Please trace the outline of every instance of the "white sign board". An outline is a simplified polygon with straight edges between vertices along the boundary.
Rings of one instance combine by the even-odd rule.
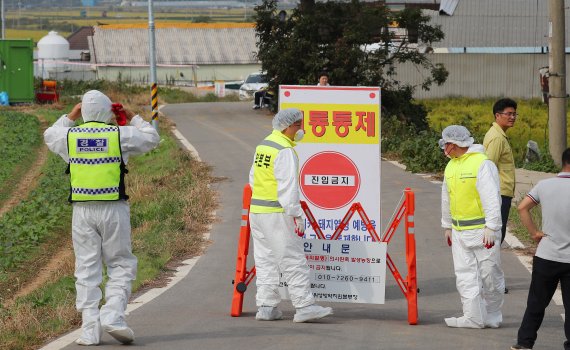
[[[303,111],[303,128],[306,136],[295,148],[299,157],[301,200],[306,201],[309,206],[326,238],[330,238],[346,213],[354,202],[360,202],[378,233],[380,229],[380,89],[376,87],[351,87],[279,86],[279,109],[297,108]],[[358,241],[372,241],[360,216],[355,214],[339,238],[343,240]],[[306,220],[306,238],[317,238],[315,233]]]
[[[225,97],[226,92],[225,89],[225,81],[215,81],[214,84],[215,91],[215,95],[219,97]]]
[[[385,304],[386,261],[387,243],[345,241],[315,240],[304,240],[304,249],[308,265],[311,270],[310,276],[311,284],[311,289],[316,300],[331,302]],[[281,275],[279,291],[283,299],[289,299],[287,284]]]

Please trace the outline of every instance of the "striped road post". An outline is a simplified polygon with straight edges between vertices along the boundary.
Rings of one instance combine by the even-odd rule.
[[[155,81],[152,85],[151,92],[151,97],[152,117],[152,124],[155,129],[158,130],[158,86],[156,82]]]

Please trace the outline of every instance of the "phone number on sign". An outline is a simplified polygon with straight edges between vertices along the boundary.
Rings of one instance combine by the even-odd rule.
[[[318,281],[323,281],[344,282],[367,283],[381,283],[381,276],[366,276],[344,275],[318,274],[315,274],[315,279]]]

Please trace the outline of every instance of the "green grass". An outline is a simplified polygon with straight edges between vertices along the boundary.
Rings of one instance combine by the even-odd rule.
[[[0,166],[0,205],[8,199],[14,189],[14,187],[30,165],[36,158],[37,154],[37,150],[41,144],[42,140],[39,121],[33,115],[11,111],[3,107],[0,111],[0,138],[2,141],[2,166]]]
[[[513,201],[509,216],[509,231],[514,235],[527,247],[535,248],[538,244],[532,240],[529,233],[520,220],[520,216],[517,209],[518,203]],[[539,205],[530,210],[533,221],[539,230],[541,229],[542,223],[541,207]]]
[[[135,84],[120,78],[118,81],[97,80],[89,81],[77,81],[65,80],[58,83],[61,88],[62,100],[67,103],[76,103],[80,101],[77,98],[78,92],[85,92],[92,89],[103,91],[107,91],[114,95],[126,96],[128,103],[130,99],[137,103],[141,96],[147,97],[150,102],[150,91],[148,86]],[[206,93],[205,95],[199,96],[180,88],[167,86],[159,86],[158,93],[159,103],[182,103],[205,102],[221,102],[219,101],[232,102],[239,101],[238,94],[229,94],[222,98],[218,97],[213,93]],[[39,84],[39,79],[35,84]],[[124,103],[126,101],[120,100]]]
[[[68,195],[68,181],[64,171],[66,166],[64,160],[51,153],[42,171],[43,175],[39,181],[36,189],[31,192],[27,199],[20,203],[0,219],[0,275],[9,273],[10,270],[20,265],[29,259],[31,251],[37,248],[39,244],[52,234],[64,229],[69,220],[71,213],[70,207],[66,202]]]
[[[190,92],[182,90],[183,89],[164,87],[166,88],[159,88],[159,99],[160,99],[167,103],[181,103],[204,102],[235,102],[240,100],[237,94],[229,94],[222,98],[221,98],[210,92],[202,96],[198,96]]]

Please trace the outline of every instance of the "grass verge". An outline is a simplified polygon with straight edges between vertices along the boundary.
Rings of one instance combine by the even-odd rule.
[[[529,233],[522,223],[518,212],[517,207],[519,203],[513,201],[510,211],[509,218],[509,232],[519,239],[524,246],[533,254],[537,247],[537,243],[532,240]],[[538,229],[541,229],[542,220],[541,209],[540,205],[533,208],[530,212],[532,218]]]

